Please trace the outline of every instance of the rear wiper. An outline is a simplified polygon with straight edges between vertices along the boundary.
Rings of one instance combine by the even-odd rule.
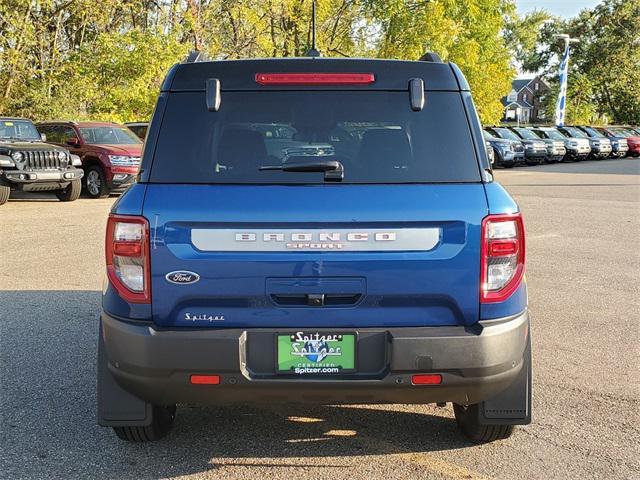
[[[323,161],[299,163],[286,163],[282,165],[262,166],[258,169],[261,171],[270,171],[277,170],[285,172],[324,172],[324,181],[341,182],[344,177],[344,168],[341,162],[334,160],[330,161]]]

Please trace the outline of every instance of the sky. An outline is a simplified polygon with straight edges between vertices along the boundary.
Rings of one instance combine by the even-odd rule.
[[[572,17],[578,14],[580,10],[593,7],[601,2],[601,0],[516,0],[518,11],[521,14],[529,12],[535,9],[544,9],[555,15],[566,18]]]

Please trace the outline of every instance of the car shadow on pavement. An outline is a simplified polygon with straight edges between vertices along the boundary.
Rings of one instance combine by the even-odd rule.
[[[244,406],[211,408],[179,406],[175,427],[166,438],[152,444],[133,444],[120,441],[110,429],[98,427],[96,423],[95,357],[97,346],[100,291],[0,291],[0,395],[2,450],[0,454],[0,470],[8,478],[160,478],[252,466],[340,468],[351,464],[350,457],[450,450],[470,446],[459,435],[449,409],[437,409],[426,406],[271,406],[260,408]]]

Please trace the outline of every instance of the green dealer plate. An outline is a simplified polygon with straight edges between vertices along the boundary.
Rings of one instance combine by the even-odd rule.
[[[280,334],[276,336],[276,369],[278,373],[286,373],[300,375],[332,375],[356,371],[356,333],[296,332],[287,334]]]

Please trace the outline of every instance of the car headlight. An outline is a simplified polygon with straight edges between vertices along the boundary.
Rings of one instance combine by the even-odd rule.
[[[11,156],[14,161],[19,162],[24,158],[24,156],[22,152],[14,152]]]
[[[131,156],[113,155],[109,155],[109,159],[112,165],[123,166],[136,166],[139,164],[140,158]]]

